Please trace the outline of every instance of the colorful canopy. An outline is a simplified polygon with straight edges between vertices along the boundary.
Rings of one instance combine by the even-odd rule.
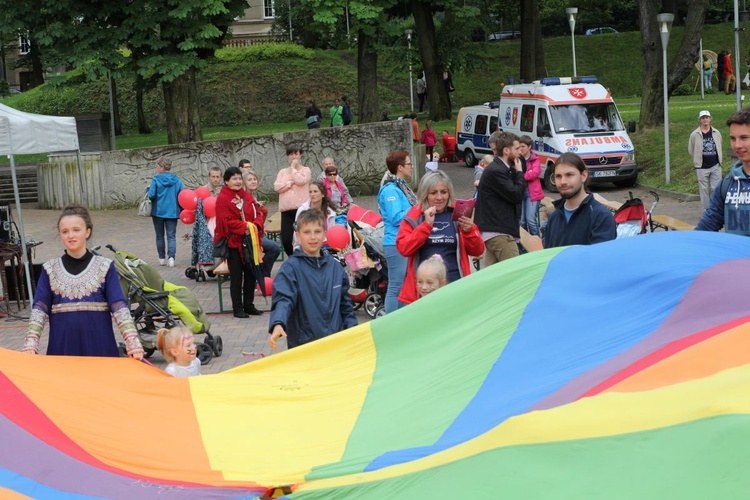
[[[750,307],[750,239],[723,234],[670,232],[636,237],[604,244],[536,252],[491,267],[440,290],[391,315],[311,344],[218,374],[177,380],[154,368],[131,360],[32,356],[0,349],[0,496],[10,498],[249,498],[286,492],[290,499],[481,498],[736,498],[750,492]]]

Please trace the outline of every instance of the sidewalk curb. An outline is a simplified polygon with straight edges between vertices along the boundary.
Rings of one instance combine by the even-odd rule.
[[[700,195],[682,193],[668,190],[647,185],[638,183],[637,186],[643,189],[653,191],[662,196],[670,197],[671,198],[683,202],[689,202],[700,201]]]

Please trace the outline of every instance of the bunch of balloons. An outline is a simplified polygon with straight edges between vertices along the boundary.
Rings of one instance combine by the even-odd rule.
[[[216,198],[212,197],[209,188],[202,186],[195,190],[187,189],[183,189],[178,195],[178,202],[182,209],[180,216],[180,220],[185,224],[189,225],[195,223],[195,209],[197,208],[198,200],[202,199],[204,213],[207,218],[215,217],[216,213]]]

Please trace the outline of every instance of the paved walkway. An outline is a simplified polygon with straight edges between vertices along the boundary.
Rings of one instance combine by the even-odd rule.
[[[186,236],[190,234],[191,227],[178,223],[178,232],[176,266],[172,268],[158,267],[166,281],[189,287],[209,314],[212,324],[211,333],[221,335],[224,343],[224,354],[203,367],[203,373],[216,373],[256,359],[259,355],[245,356],[242,353],[260,353],[270,356],[270,350],[267,344],[268,313],[247,319],[234,318],[231,313],[219,314],[217,284],[215,280],[198,283],[187,278],[184,273],[191,261],[191,242]],[[125,250],[153,263],[157,262],[153,229],[150,218],[138,217],[135,208],[127,210],[108,210],[92,212],[94,229],[90,246],[113,244],[116,248]],[[34,263],[40,263],[62,254],[63,246],[56,234],[56,227],[59,211],[41,210],[29,207],[23,209],[24,228],[27,239],[45,242],[35,250]],[[19,313],[23,320],[11,317],[0,320],[0,347],[17,350],[22,346],[29,310],[28,306]],[[701,213],[700,203],[696,201],[682,202],[663,196],[655,212],[669,215],[693,224],[697,223]],[[458,197],[467,197],[472,194],[473,170],[460,164],[440,166],[451,175]],[[624,201],[628,195],[628,190],[600,187],[595,190],[609,200]],[[355,202],[367,208],[377,210],[376,196],[355,198]],[[632,189],[634,196],[642,197],[649,207],[652,201],[646,189]],[[257,308],[268,311],[271,302],[257,295],[255,302]],[[166,365],[158,351],[150,360],[158,366]],[[224,285],[225,307],[231,308],[228,289],[228,284]],[[369,321],[363,310],[358,310],[360,322]],[[277,206],[269,203],[269,210],[273,213]],[[11,306],[11,312],[17,313],[14,301]],[[16,222],[18,217],[14,206],[13,212]]]

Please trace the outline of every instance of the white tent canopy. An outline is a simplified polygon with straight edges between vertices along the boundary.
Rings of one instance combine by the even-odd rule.
[[[83,185],[83,179],[76,123],[75,118],[41,115],[23,112],[7,106],[0,103],[0,154],[9,155],[20,233],[19,237],[21,242],[28,292],[30,299],[32,294],[32,287],[21,207],[14,155],[21,154],[49,153],[58,152],[76,152],[81,190],[84,202],[86,205],[86,192]]]
[[[7,106],[0,104],[0,154],[7,155],[75,151],[79,149],[75,117],[62,117],[41,115],[23,112]]]

